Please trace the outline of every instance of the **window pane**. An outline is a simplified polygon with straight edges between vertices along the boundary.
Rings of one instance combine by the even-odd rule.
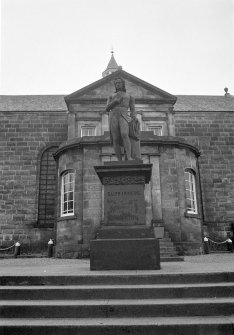
[[[193,172],[187,171],[185,173],[185,182],[186,200],[186,208],[188,212],[193,213],[197,213],[197,207],[196,190],[195,179],[195,175]]]
[[[73,191],[73,185],[75,184],[71,183],[66,183],[68,184],[64,185],[64,193],[66,193],[70,191]]]
[[[62,185],[61,204],[61,214],[64,215],[73,214],[74,212],[74,176],[75,176],[74,172],[72,172],[68,171],[62,175]]]
[[[186,180],[185,182],[185,186],[186,190],[189,190],[190,189],[190,185],[189,181]]]
[[[81,130],[81,134],[82,138],[84,136],[95,136],[96,134],[95,135],[96,131],[96,127],[94,126],[90,127],[82,127]]]
[[[68,195],[68,201],[73,201],[73,192],[70,192],[66,195]]]
[[[73,211],[73,201],[69,201],[68,204],[68,210],[69,212]]]
[[[63,210],[64,214],[67,212],[67,202],[64,202],[64,212]]]
[[[154,135],[161,136],[162,134],[162,127],[160,126],[149,126],[147,127],[149,131],[153,131]]]
[[[66,193],[64,193],[64,202],[68,201],[68,194]]]
[[[69,180],[69,173],[66,173],[64,176],[64,184],[67,184]]]

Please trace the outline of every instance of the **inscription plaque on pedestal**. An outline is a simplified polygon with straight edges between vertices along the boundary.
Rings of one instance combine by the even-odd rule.
[[[145,210],[144,187],[143,183],[138,185],[106,185],[104,192],[104,225],[115,225],[119,226],[132,225],[141,225],[145,224]]]

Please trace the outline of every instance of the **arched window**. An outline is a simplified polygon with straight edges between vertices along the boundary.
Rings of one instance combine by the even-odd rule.
[[[57,182],[57,178],[56,163],[53,156],[58,147],[53,146],[49,148],[44,151],[41,157],[40,166],[39,186],[38,217],[38,225],[42,227],[53,227],[55,220],[55,213]]]
[[[198,213],[197,199],[196,192],[196,182],[195,173],[193,170],[187,169],[185,172],[185,181],[186,199],[186,209],[187,213],[196,214]]]
[[[64,172],[61,176],[61,216],[75,215],[74,214],[74,199],[75,179],[75,175],[74,171],[70,170]]]

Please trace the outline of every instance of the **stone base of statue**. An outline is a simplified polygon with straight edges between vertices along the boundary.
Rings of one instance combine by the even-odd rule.
[[[96,166],[95,170],[104,187],[104,221],[97,233],[97,238],[91,241],[90,250],[90,270],[147,270],[160,269],[160,259],[159,242],[154,236],[153,229],[146,226],[146,215],[144,191],[145,184],[150,182],[152,165],[150,164],[143,164],[142,161],[125,161],[121,162],[107,162],[102,166]]]

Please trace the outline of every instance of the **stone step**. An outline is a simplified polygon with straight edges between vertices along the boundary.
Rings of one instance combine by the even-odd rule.
[[[171,251],[176,252],[176,250],[174,246],[173,245],[167,246],[169,245],[165,245],[161,246],[160,244],[160,252]]]
[[[163,245],[161,246],[165,245],[169,245],[174,247],[174,243],[170,240],[171,241],[165,241],[165,239],[161,239],[161,241],[159,238],[159,242],[160,246]]]
[[[134,335],[188,335],[186,334],[195,335],[233,335],[233,330],[234,316],[210,317],[198,316],[200,317],[150,317],[146,318],[142,317],[138,318],[99,318],[85,319],[79,318],[57,319],[47,318],[46,321],[40,318],[34,319],[12,319],[14,318],[0,320],[0,333],[6,335],[16,335],[20,334],[29,335],[37,335],[41,334],[46,335],[104,335],[127,335],[125,334]]]
[[[168,257],[167,255],[163,255],[162,257],[161,255],[160,261],[163,262],[179,262],[184,261],[184,257],[182,256],[175,255],[171,256]]]
[[[202,273],[155,273],[155,271],[141,271],[137,273],[134,271],[116,271],[114,275],[113,272],[109,273],[107,272],[92,272],[88,274],[74,275],[52,276],[1,276],[1,286],[10,285],[19,285],[23,286],[34,285],[104,285],[123,285],[156,284],[175,284],[198,283],[207,283],[230,282],[234,282],[234,272],[224,272]]]
[[[213,298],[173,299],[120,299],[76,300],[32,300],[28,301],[22,300],[4,300],[0,302],[0,314],[1,318],[47,318],[48,316],[51,318],[87,318],[130,317],[165,317],[188,316],[219,316],[220,312],[224,316],[229,316],[234,314],[234,297],[229,298]]]
[[[160,242],[164,241],[165,242],[169,242],[173,243],[170,237],[168,236],[169,237],[165,236],[164,235],[163,239],[159,239]]]
[[[165,249],[165,250],[161,252],[161,257],[168,256],[166,255],[176,256],[177,255],[175,251],[176,250],[171,249],[173,250],[168,249],[170,250]]]
[[[0,296],[1,300],[54,300],[58,299],[73,300],[100,299],[153,299],[190,298],[203,298],[234,297],[234,283],[221,282],[221,283],[184,284],[170,284],[166,285],[162,284],[146,285],[91,285],[87,286],[81,285],[76,285],[70,286],[66,285],[62,286],[4,286],[0,287]]]
[[[179,257],[176,249],[173,242],[172,241],[168,232],[166,231],[164,231],[164,237],[163,239],[159,239],[160,251],[161,261],[166,261],[162,259],[168,258],[167,259],[167,261],[172,261],[174,260],[169,258],[172,257]],[[181,259],[180,257],[179,261],[183,261],[182,257]]]
[[[159,238],[160,246],[160,247],[163,246],[161,247],[166,246],[170,246],[175,248],[173,242],[171,241],[165,241],[164,239],[160,240]]]

